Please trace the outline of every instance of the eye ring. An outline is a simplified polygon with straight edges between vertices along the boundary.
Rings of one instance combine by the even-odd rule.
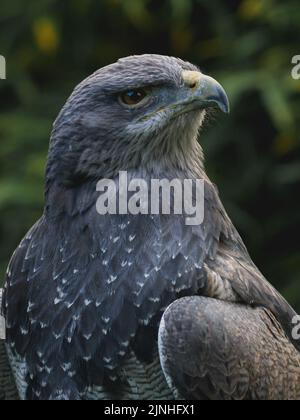
[[[126,91],[119,95],[119,100],[121,104],[131,108],[133,108],[139,105],[144,102],[147,98],[149,92],[144,89],[140,88],[138,89],[131,89],[127,91]]]

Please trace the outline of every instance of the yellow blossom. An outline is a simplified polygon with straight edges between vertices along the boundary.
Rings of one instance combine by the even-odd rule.
[[[53,21],[47,18],[43,18],[36,21],[33,28],[33,31],[35,38],[36,43],[40,50],[47,54],[52,54],[57,50],[59,43],[59,38],[57,30]]]
[[[253,19],[261,15],[263,11],[264,7],[264,4],[263,0],[244,0],[241,4],[238,12],[241,17],[245,19]]]

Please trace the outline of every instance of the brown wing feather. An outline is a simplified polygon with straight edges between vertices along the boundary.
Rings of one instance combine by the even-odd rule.
[[[241,305],[203,297],[192,297],[178,300],[166,310],[161,323],[159,335],[159,342],[161,362],[167,379],[170,385],[182,397],[187,399],[234,400],[283,400],[300,399],[300,355],[288,339],[281,326],[271,312],[263,308],[253,308]]]

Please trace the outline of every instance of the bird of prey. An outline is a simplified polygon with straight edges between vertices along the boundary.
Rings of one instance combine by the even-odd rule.
[[[51,138],[45,181],[45,209],[42,217],[32,228],[13,255],[7,272],[2,309],[6,324],[5,354],[2,345],[0,369],[3,369],[3,358],[7,355],[20,398],[30,400],[157,399],[300,399],[300,343],[293,339],[292,329],[295,312],[284,299],[266,280],[251,260],[245,246],[223,207],[216,188],[206,174],[199,132],[209,108],[216,107],[225,112],[229,111],[228,97],[220,84],[200,71],[198,67],[176,58],[157,55],[130,56],[101,69],[81,83],[74,91],[55,122]],[[121,171],[126,171],[131,179],[142,179],[149,183],[154,179],[198,179],[204,181],[204,221],[198,225],[186,225],[184,214],[100,214],[96,209],[98,181],[106,179],[118,181]],[[4,383],[0,381],[0,396],[5,397],[10,375],[6,370]]]

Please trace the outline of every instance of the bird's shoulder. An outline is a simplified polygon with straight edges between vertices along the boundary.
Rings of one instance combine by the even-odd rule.
[[[297,313],[293,309],[283,297],[265,277],[254,263],[241,237],[226,212],[215,189],[217,211],[222,221],[222,226],[218,243],[217,250],[213,258],[210,258],[205,261],[205,270],[207,278],[207,289],[217,289],[217,295],[212,294],[210,297],[239,302],[255,307],[263,307],[271,311],[281,324],[284,330],[295,346],[300,349],[299,343],[295,342],[292,337],[293,324],[292,322]]]

